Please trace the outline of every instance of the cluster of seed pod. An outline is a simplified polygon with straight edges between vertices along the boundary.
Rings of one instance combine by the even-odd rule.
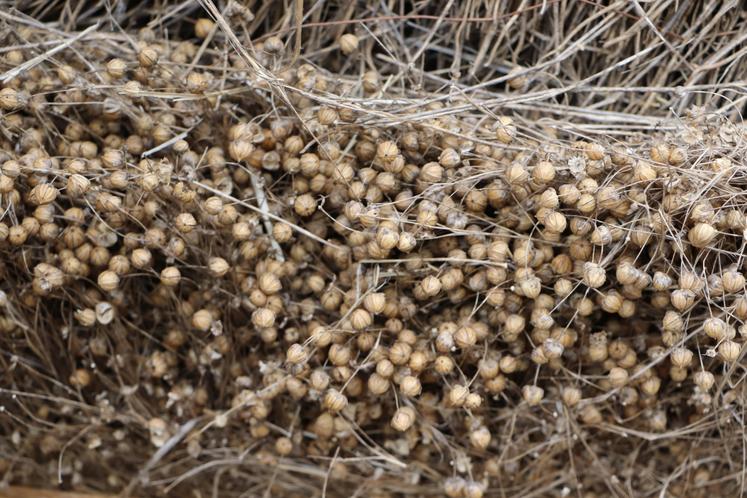
[[[366,72],[359,84],[338,83],[308,63],[282,73],[293,112],[264,115],[269,84],[258,82],[255,103],[221,91],[222,58],[208,51],[200,65],[183,69],[200,51],[194,42],[162,43],[147,29],[141,32],[133,58],[103,58],[100,72],[91,74],[71,55],[64,65],[39,65],[9,80],[0,91],[4,137],[0,141],[0,248],[4,261],[0,323],[2,350],[21,358],[34,357],[40,377],[14,380],[28,392],[52,392],[104,410],[134,438],[162,448],[188,419],[209,418],[209,426],[196,428],[183,442],[194,460],[222,443],[224,433],[241,434],[231,444],[256,447],[259,461],[376,454],[406,463],[423,461],[447,476],[438,484],[448,496],[481,497],[497,480],[513,480],[514,466],[494,456],[512,436],[500,427],[505,414],[521,414],[522,423],[553,416],[589,429],[620,422],[632,430],[658,433],[696,423],[717,409],[741,402],[744,386],[734,374],[745,353],[747,299],[742,252],[747,223],[743,184],[742,130],[693,111],[678,134],[656,136],[627,150],[601,141],[540,144],[524,135],[517,117],[500,116],[489,124],[450,117],[439,103],[428,106],[437,118],[393,128],[367,126],[366,115],[352,106],[311,99],[313,92],[374,94],[380,87],[378,75]],[[285,46],[272,36],[255,48],[257,60],[270,68]],[[36,410],[36,419],[73,423],[76,416],[60,406]],[[373,475],[373,468],[352,458],[329,472],[343,480],[353,471]],[[100,437],[120,453],[136,446],[115,430]],[[355,54],[359,40],[349,33],[338,41],[342,54]],[[203,40],[217,29],[205,18],[195,25],[195,35]],[[111,414],[127,406],[152,407],[132,419]],[[63,445],[47,436],[41,452],[56,457]],[[26,60],[22,50],[12,50],[4,58],[16,65]],[[247,71],[247,60],[231,56],[232,70]],[[66,394],[46,380],[59,375]],[[161,97],[172,92],[190,96],[171,100]]]

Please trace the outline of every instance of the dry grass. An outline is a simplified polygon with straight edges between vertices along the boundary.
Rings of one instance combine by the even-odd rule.
[[[56,144],[67,121],[85,121],[88,105],[114,106],[126,119],[167,110],[177,118],[169,140],[146,151],[140,157],[162,157],[181,138],[202,145],[225,140],[225,127],[241,119],[268,122],[279,117],[298,123],[310,149],[343,132],[357,138],[372,130],[397,139],[414,128],[432,135],[436,150],[444,137],[460,142],[464,156],[478,158],[475,147],[496,144],[489,127],[498,116],[511,115],[518,128],[517,139],[505,150],[564,161],[577,153],[575,140],[593,141],[633,159],[648,159],[652,143],[676,144],[687,152],[687,164],[670,166],[667,174],[683,182],[678,193],[689,193],[661,235],[662,245],[686,240],[687,218],[700,198],[718,199],[720,209],[745,211],[745,133],[741,117],[745,96],[747,36],[738,2],[544,1],[303,2],[249,2],[246,8],[211,1],[151,2],[133,7],[119,2],[52,1],[18,2],[17,8],[0,11],[1,54],[23,50],[25,63],[0,65],[2,83],[35,68],[52,79],[62,62],[88,68],[73,84],[39,89],[46,102],[31,109],[47,143]],[[3,315],[17,326],[0,338],[0,482],[148,496],[441,496],[445,479],[457,474],[486,482],[485,496],[511,497],[568,496],[742,496],[746,464],[744,354],[730,367],[715,366],[700,342],[703,320],[711,315],[735,318],[729,303],[707,294],[687,315],[687,334],[675,345],[690,344],[702,362],[720,375],[706,407],[692,399],[692,385],[665,384],[657,398],[670,421],[665,431],[646,427],[647,410],[627,420],[620,408],[620,390],[599,388],[600,375],[570,361],[558,372],[532,368],[481,413],[494,433],[489,452],[473,450],[455,426],[424,419],[421,434],[437,448],[426,459],[402,450],[402,443],[383,433],[370,433],[350,419],[346,439],[359,442],[353,451],[331,443],[316,455],[274,456],[265,439],[250,436],[247,422],[232,419],[222,428],[216,416],[247,411],[247,404],[232,404],[239,389],[225,382],[231,362],[244,362],[246,370],[259,370],[263,355],[283,361],[284,348],[257,346],[230,353],[215,376],[195,368],[187,380],[209,388],[210,403],[176,413],[155,393],[159,383],[143,379],[143,359],[162,343],[161,319],[190,326],[174,309],[156,310],[147,293],[155,286],[132,282],[129,313],[104,332],[112,354],[126,360],[101,359],[95,379],[102,396],[72,387],[67,380],[74,368],[94,361],[75,332],[74,307],[86,297],[76,289],[58,299],[27,305],[24,300],[33,268],[23,263],[24,254],[0,248],[7,272],[0,286],[11,302]],[[100,76],[111,57],[137,61],[137,29],[146,25],[168,50],[192,36],[195,19],[210,16],[218,25],[189,61],[159,61],[159,67],[174,77],[135,93]],[[259,215],[266,234],[281,220],[290,221],[298,240],[313,240],[317,251],[344,241],[315,234],[315,229],[289,214],[285,177],[261,187],[253,175],[250,198],[201,181],[205,166],[195,175],[181,174],[177,179]],[[713,274],[732,262],[743,263],[744,239],[731,233],[715,250],[702,254],[685,247],[680,255],[654,251],[642,257],[648,267],[669,269],[676,278],[686,268]],[[585,425],[559,401],[531,409],[520,402],[520,384],[538,382],[549,392],[571,383],[588,387],[587,401],[606,415],[602,423]],[[276,399],[269,439],[296,431],[313,440],[307,428],[313,409],[286,398]],[[355,112],[357,122],[332,131],[308,125],[303,100]],[[610,325],[617,335],[646,346],[657,340],[662,311],[643,304],[635,321],[651,323],[647,335],[636,338],[623,324]],[[404,258],[360,261],[382,286],[401,278]],[[205,232],[188,279],[206,289],[210,279],[199,265],[225,240]],[[301,89],[289,83],[284,73],[303,64],[312,65],[328,87]],[[647,191],[649,204],[619,228],[628,234],[661,208],[665,185]],[[166,416],[173,425],[170,440],[158,450],[150,445],[147,420]],[[427,304],[413,323],[424,330],[451,306],[445,298]],[[214,83],[204,95],[188,92],[184,80],[194,69],[211,74]],[[466,167],[456,184],[485,186],[494,171]],[[651,371],[666,377],[667,355],[650,358],[642,352],[638,378]],[[335,42],[345,32],[357,34],[361,42],[357,57],[342,57]],[[285,51],[276,57],[254,47],[275,34],[285,42]],[[0,123],[5,147],[13,154],[24,133]],[[431,238],[468,235],[466,230],[420,227]],[[487,233],[510,222],[487,215],[474,221]],[[717,174],[708,168],[716,157],[730,157],[735,167]],[[361,81],[368,70],[379,73],[379,89],[367,93]],[[453,264],[447,257],[424,260],[432,271]],[[193,455],[186,442],[200,434],[202,451]],[[235,287],[216,298],[223,305],[240,293]],[[612,269],[620,243],[603,260]],[[82,91],[88,99],[85,105],[66,97]],[[37,246],[26,253],[37,258]],[[16,216],[7,208],[4,219]]]

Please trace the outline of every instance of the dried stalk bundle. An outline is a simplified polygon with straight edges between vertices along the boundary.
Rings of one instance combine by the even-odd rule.
[[[675,14],[691,21],[657,26],[668,3],[594,5],[553,2],[535,8],[427,2],[408,14],[332,6],[305,19],[303,11],[206,2],[164,6],[73,13],[59,1],[0,16],[20,26],[5,38],[0,94],[0,374],[0,474],[5,482],[141,496],[451,496],[736,496],[743,483],[746,324],[747,129],[733,113],[743,98],[725,83],[719,95],[694,94],[745,74],[738,60],[722,71],[714,59],[688,77],[670,72],[699,57],[730,59],[742,42],[740,33],[706,48],[678,40],[704,30],[706,6],[682,5]],[[562,20],[587,14],[581,37],[564,38]],[[603,43],[607,51],[585,66],[580,44]],[[613,73],[632,58],[644,59],[641,75]],[[295,22],[303,22],[301,53],[294,52]],[[721,16],[720,30],[739,25],[736,14]],[[558,43],[538,34],[545,23],[555,27]],[[647,47],[636,53],[625,42],[636,34]],[[500,29],[483,19],[514,19]],[[468,76],[459,65],[464,58],[475,65]],[[155,15],[150,25],[142,27],[141,13]],[[45,23],[51,15],[68,29]]]

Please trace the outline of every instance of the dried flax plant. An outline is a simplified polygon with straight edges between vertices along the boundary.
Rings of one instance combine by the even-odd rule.
[[[745,426],[745,237],[747,228],[745,94],[745,16],[737,2],[596,1],[249,2],[90,2],[31,0],[0,12],[0,273],[0,496],[24,496],[30,486],[123,496],[286,497],[502,496],[657,497],[742,496],[747,466]]]

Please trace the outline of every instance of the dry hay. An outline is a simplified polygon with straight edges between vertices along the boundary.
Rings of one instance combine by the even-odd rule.
[[[736,3],[660,2],[403,2],[227,3],[19,2],[18,9],[2,11],[0,231],[3,272],[0,324],[0,472],[3,482],[150,496],[580,496],[738,496],[745,478],[744,245],[745,215],[744,34]]]

